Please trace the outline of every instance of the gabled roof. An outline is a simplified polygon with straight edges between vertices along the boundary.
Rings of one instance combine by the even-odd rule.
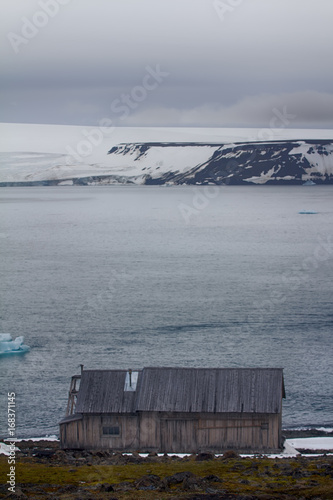
[[[281,413],[281,396],[285,397],[284,391],[283,370],[279,368],[160,368],[145,368],[139,371],[136,391],[124,391],[126,375],[126,370],[83,370],[75,413],[133,413],[138,411],[182,412],[195,413],[199,412],[212,413]]]

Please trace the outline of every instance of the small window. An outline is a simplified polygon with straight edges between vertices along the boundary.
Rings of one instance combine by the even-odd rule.
[[[124,391],[132,391],[132,392],[136,391],[137,384],[138,378],[138,372],[136,371],[129,370],[126,374],[125,380]]]
[[[261,430],[268,430],[269,426],[268,422],[262,422],[261,425]]]
[[[103,435],[118,436],[120,436],[120,427],[118,426],[106,426],[104,427],[103,428]]]

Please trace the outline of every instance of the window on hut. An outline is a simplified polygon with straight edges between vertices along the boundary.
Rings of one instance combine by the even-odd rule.
[[[103,435],[120,436],[120,427],[118,426],[103,426]]]
[[[137,384],[138,378],[138,372],[136,371],[128,370],[128,371],[126,374],[124,389],[124,391],[136,391]]]

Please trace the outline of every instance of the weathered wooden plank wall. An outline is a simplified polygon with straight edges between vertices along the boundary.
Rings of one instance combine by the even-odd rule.
[[[127,451],[148,451],[171,452],[177,453],[207,451],[221,452],[227,449],[232,449],[256,452],[276,450],[280,447],[281,425],[281,416],[274,414],[200,414],[172,413],[145,412],[136,415],[93,415],[85,416],[80,420],[61,424],[61,444],[63,448],[109,449]],[[119,427],[119,436],[103,434],[103,427]]]

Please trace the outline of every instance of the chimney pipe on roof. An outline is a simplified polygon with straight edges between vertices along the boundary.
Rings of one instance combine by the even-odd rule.
[[[132,369],[130,369],[128,370],[129,376],[129,386],[132,387]]]
[[[81,376],[83,372],[83,369],[84,365],[82,364],[79,365],[81,369]]]

